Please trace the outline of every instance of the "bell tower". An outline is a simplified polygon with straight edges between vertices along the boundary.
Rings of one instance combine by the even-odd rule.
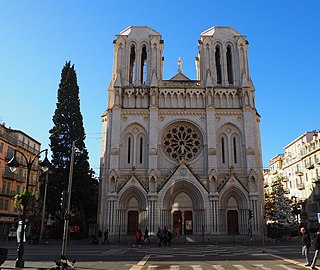
[[[109,108],[112,108],[116,104],[121,102],[121,95],[117,98],[116,88],[128,89],[149,87],[152,84],[158,84],[158,80],[162,80],[163,66],[163,60],[162,56],[164,43],[160,34],[151,28],[144,26],[130,26],[117,35],[114,41],[114,61],[112,79],[109,86]]]

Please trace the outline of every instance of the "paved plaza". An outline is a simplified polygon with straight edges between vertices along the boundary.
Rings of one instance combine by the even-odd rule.
[[[277,269],[295,270],[306,269],[303,258],[300,253],[300,242],[298,238],[288,241],[273,243],[267,243],[263,246],[259,244],[246,245],[236,244],[213,244],[209,243],[193,244],[175,244],[170,247],[160,247],[155,243],[138,247],[122,244],[123,245],[115,244],[96,246],[83,241],[74,241],[67,251],[67,257],[70,259],[76,259],[75,269],[110,270],[208,270],[226,270],[230,269],[247,270],[260,269],[264,270]],[[26,244],[24,256],[25,264],[25,269],[50,269],[54,264],[54,260],[60,259],[61,249],[61,242],[51,242],[47,245],[32,245]],[[0,247],[7,247],[9,251],[8,260],[2,265],[1,269],[15,269],[16,249],[16,243],[11,242],[7,242],[5,246],[3,242]]]

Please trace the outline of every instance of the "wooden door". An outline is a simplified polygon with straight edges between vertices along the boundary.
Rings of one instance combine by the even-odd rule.
[[[177,235],[181,235],[182,233],[182,215],[181,211],[174,211],[173,216],[173,228],[174,230]]]
[[[187,235],[191,235],[193,232],[193,226],[192,211],[186,211],[184,212],[184,216],[186,232]]]
[[[129,235],[134,235],[136,231],[138,228],[138,219],[139,215],[138,211],[129,211],[128,214],[128,224],[127,231]]]
[[[227,218],[228,230],[228,234],[232,234],[231,235],[235,234],[239,234],[238,221],[238,214],[237,210],[229,210],[227,213]]]

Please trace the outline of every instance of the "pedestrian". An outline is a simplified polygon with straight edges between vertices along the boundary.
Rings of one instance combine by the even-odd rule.
[[[170,230],[171,229],[167,229],[167,243],[169,247],[171,246],[172,234]]]
[[[311,269],[319,269],[315,267],[318,256],[318,255],[320,248],[320,229],[318,229],[318,230],[315,237],[314,242],[315,253],[311,264]]]
[[[139,235],[139,244],[141,247],[142,243],[142,233],[141,229],[138,229]]]
[[[41,238],[45,244],[49,244],[48,243],[49,236],[47,228],[44,228],[42,232]]]
[[[104,231],[104,238],[103,245],[104,245],[106,241],[109,246],[108,235],[108,229]]]
[[[98,245],[100,245],[101,244],[102,232],[100,229],[98,232],[98,237],[97,235],[98,241]]]
[[[140,230],[136,230],[135,237],[135,242],[134,246],[141,246],[140,243],[140,239],[141,235],[139,231]]]
[[[168,230],[167,230],[166,226],[164,226],[162,234],[162,244],[163,242],[164,246],[167,246],[167,242],[168,238],[167,237],[168,235],[167,234]]]
[[[150,240],[149,235],[148,227],[145,228],[144,237],[144,243],[146,243],[146,238],[148,240],[148,244],[150,244]]]
[[[311,240],[310,235],[303,226],[300,230],[301,234],[302,250],[302,255],[305,257],[306,263],[305,267],[306,266],[311,266],[311,262],[309,254],[309,252],[311,245]]]

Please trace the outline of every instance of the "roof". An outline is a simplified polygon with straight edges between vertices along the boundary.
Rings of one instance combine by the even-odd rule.
[[[201,33],[201,36],[212,36],[216,34],[218,34],[224,32],[230,32],[234,35],[240,35],[240,33],[231,27],[229,26],[215,26],[206,30]]]
[[[144,31],[148,32],[149,35],[160,35],[160,33],[151,28],[147,26],[130,26],[128,27],[122,31],[121,31],[119,35],[127,36],[131,34],[133,34],[137,32]]]

